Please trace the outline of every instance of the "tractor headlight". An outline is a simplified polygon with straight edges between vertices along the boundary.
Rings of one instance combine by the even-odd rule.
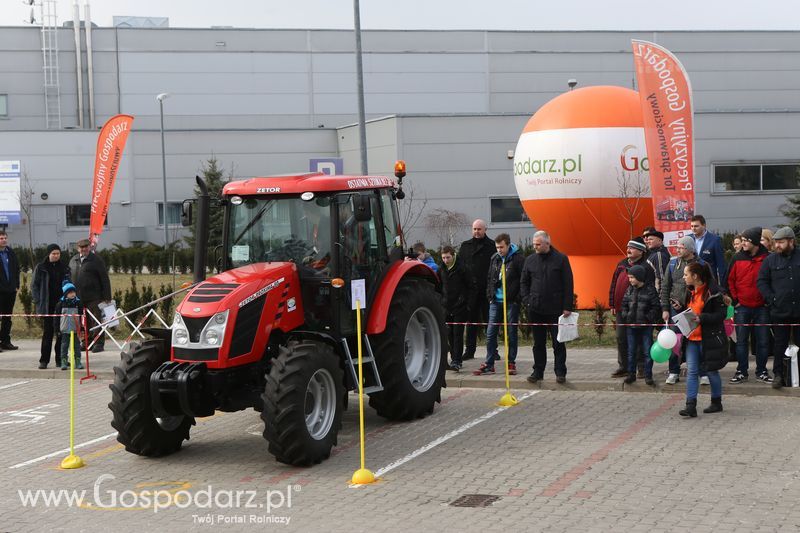
[[[180,345],[184,345],[188,343],[189,337],[188,333],[185,329],[173,330],[173,340],[172,342],[173,346]]]
[[[201,347],[213,347],[215,348],[220,346],[224,337],[229,312],[226,309],[226,311],[215,314],[208,322],[201,333],[200,340]]]
[[[219,340],[219,334],[217,330],[213,329],[209,329],[205,334],[204,341],[205,343],[216,346]]]
[[[189,341],[189,333],[180,315],[176,313],[173,321],[172,330],[172,346],[181,346],[186,345]]]

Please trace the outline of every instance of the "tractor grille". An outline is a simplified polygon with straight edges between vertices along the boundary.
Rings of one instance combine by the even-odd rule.
[[[195,343],[200,342],[200,334],[207,323],[210,317],[187,317],[183,316],[181,317],[189,333],[190,342]]]
[[[225,284],[203,283],[196,288],[188,298],[188,302],[201,303],[211,303],[220,301],[237,287],[239,284]]]
[[[216,361],[218,358],[218,348],[197,349],[174,347],[174,357],[177,359],[191,361]]]
[[[251,351],[258,324],[260,320],[266,298],[266,294],[250,302],[241,308],[238,313],[234,327],[231,347],[228,357],[233,358],[243,355]]]

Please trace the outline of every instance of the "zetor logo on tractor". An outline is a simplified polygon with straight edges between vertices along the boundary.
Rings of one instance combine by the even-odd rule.
[[[353,279],[365,279],[367,292],[365,343],[365,392],[379,415],[394,420],[412,420],[432,413],[444,383],[447,350],[440,281],[430,268],[418,261],[406,261],[396,199],[403,199],[402,182],[406,164],[397,162],[396,178],[311,174],[250,179],[226,184],[219,204],[224,210],[222,255],[217,275],[204,280],[210,202],[205,184],[197,178],[201,193],[197,201],[197,248],[195,254],[195,285],[177,308],[171,329],[148,328],[149,339],[129,345],[116,369],[110,406],[118,440],[129,452],[146,456],[163,456],[179,450],[196,418],[252,408],[261,413],[270,452],[281,462],[294,465],[313,465],[328,457],[336,441],[349,390],[358,389],[353,356],[357,341],[355,314],[352,309],[350,284]],[[185,203],[184,223],[191,223],[193,202]]]

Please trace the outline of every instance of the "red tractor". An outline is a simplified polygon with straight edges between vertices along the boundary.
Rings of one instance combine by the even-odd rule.
[[[444,383],[447,349],[440,283],[436,273],[419,261],[406,261],[396,200],[404,195],[396,180],[387,177],[310,174],[249,179],[225,184],[220,202],[224,212],[221,266],[217,275],[204,280],[209,203],[204,183],[198,178],[201,194],[197,201],[197,249],[195,253],[195,285],[177,308],[171,329],[148,328],[149,339],[133,344],[121,354],[121,363],[116,369],[110,406],[118,440],[129,452],[146,456],[162,456],[179,450],[198,417],[253,408],[261,413],[270,452],[281,462],[293,465],[311,465],[329,457],[337,438],[349,390],[356,390],[356,322],[351,300],[351,281],[365,279],[367,297],[363,336],[365,351],[365,391],[378,414],[391,420],[412,420],[432,413]],[[401,185],[406,168],[399,161],[396,173]]]

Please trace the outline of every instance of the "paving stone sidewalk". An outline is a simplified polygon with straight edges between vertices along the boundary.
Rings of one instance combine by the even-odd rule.
[[[548,364],[543,381],[535,385],[527,383],[526,378],[532,371],[533,358],[530,346],[520,346],[517,362],[519,375],[510,376],[510,388],[515,389],[533,389],[586,391],[685,392],[685,377],[677,385],[665,385],[667,364],[658,364],[654,366],[655,387],[647,386],[642,379],[631,385],[624,384],[622,379],[611,378],[611,374],[616,368],[616,350],[612,348],[578,349],[567,349],[567,383],[559,385],[554,380],[552,351],[548,350]],[[14,339],[20,350],[0,352],[0,377],[13,378],[68,378],[68,373],[54,367],[54,358],[47,370],[38,370],[39,339]],[[476,359],[466,361],[462,372],[447,371],[447,383],[449,387],[492,388],[505,388],[504,361],[498,361],[496,365],[498,373],[491,376],[475,376],[471,373],[477,369],[485,357],[485,348],[479,347]],[[736,368],[736,362],[731,362],[720,372],[723,380],[723,394],[766,395],[794,397],[800,397],[800,388],[785,387],[780,390],[773,390],[771,385],[755,380],[755,362],[751,356],[751,381],[741,384],[729,384]],[[119,360],[119,350],[109,341],[104,352],[97,354],[89,353],[89,369],[100,379],[114,379],[113,367]],[[701,393],[709,387],[702,386]],[[771,369],[771,359],[767,367]]]

